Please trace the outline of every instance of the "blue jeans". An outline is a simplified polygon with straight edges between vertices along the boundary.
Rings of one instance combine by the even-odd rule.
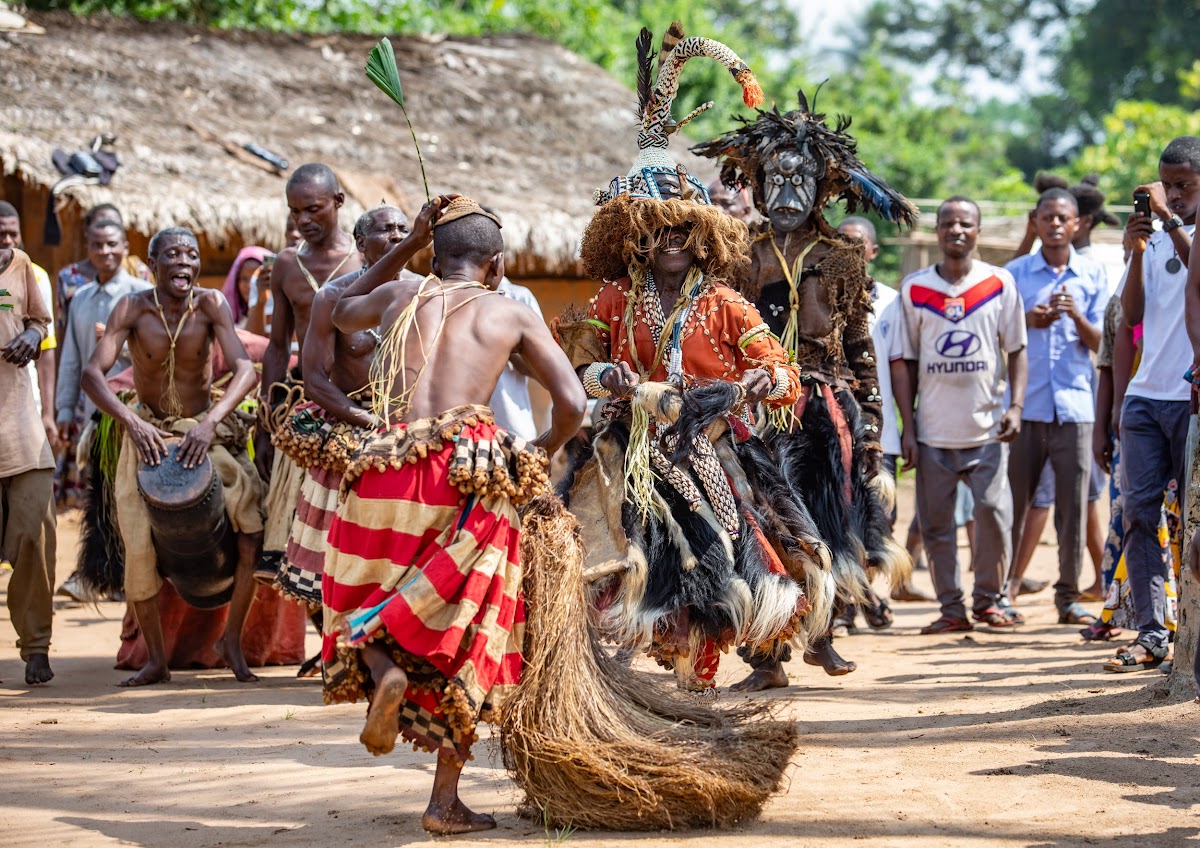
[[[1184,469],[1189,418],[1189,402],[1156,400],[1135,396],[1126,396],[1121,417],[1120,435],[1122,455],[1120,468],[1123,503],[1124,549],[1140,642],[1165,649],[1170,635],[1166,625],[1165,568],[1158,533],[1163,493],[1172,478],[1185,487]]]

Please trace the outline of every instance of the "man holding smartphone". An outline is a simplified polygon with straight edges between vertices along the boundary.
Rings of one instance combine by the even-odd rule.
[[[1181,372],[1194,359],[1185,314],[1187,268],[1200,198],[1200,138],[1185,135],[1168,143],[1159,160],[1159,182],[1137,187],[1134,195],[1145,194],[1151,215],[1162,220],[1162,230],[1154,231],[1151,216],[1135,211],[1125,228],[1133,247],[1120,294],[1127,325],[1144,325],[1141,365],[1128,385],[1119,423],[1122,450],[1121,487],[1124,500],[1124,550],[1139,632],[1136,641],[1104,665],[1107,670],[1119,672],[1157,668],[1168,654],[1168,636],[1164,563],[1157,534],[1163,493],[1172,478],[1183,483],[1191,388]]]

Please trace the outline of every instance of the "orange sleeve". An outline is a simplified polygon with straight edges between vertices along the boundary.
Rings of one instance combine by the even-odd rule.
[[[762,402],[769,407],[790,407],[799,400],[801,393],[801,371],[769,329],[754,306],[739,295],[727,301],[726,307],[731,327],[736,329],[736,341],[739,351],[739,373],[755,367],[763,368],[776,377],[786,376],[789,385],[782,395]]]

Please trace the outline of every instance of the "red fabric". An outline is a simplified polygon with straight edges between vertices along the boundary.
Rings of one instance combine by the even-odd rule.
[[[482,625],[486,613],[498,610],[497,625],[508,632],[525,620],[523,600],[506,595],[502,572],[491,575],[469,568],[462,568],[441,544],[446,527],[415,528],[399,522],[387,530],[358,526],[339,513],[329,529],[329,548],[340,554],[418,567],[442,600],[451,605],[471,604],[480,610],[471,624]],[[505,654],[499,666],[486,653],[486,638],[463,645],[464,628],[455,627],[442,631],[429,627],[412,609],[398,587],[384,590],[378,582],[342,585],[326,571],[322,587],[325,606],[339,612],[370,609],[386,602],[379,615],[382,625],[401,648],[430,663],[450,680],[467,661],[474,661],[479,680],[493,680],[497,686],[518,683],[522,661],[519,654]],[[448,482],[447,475],[455,444],[448,442],[437,454],[431,450],[425,460],[399,470],[366,471],[354,486],[359,500],[389,500],[396,504],[397,516],[403,518],[404,502],[430,506],[456,506],[465,501],[461,492]],[[468,514],[458,520],[462,530],[476,538],[478,552],[489,546],[505,549],[507,561],[515,567],[519,562],[519,527],[512,526],[504,515],[489,511],[479,499],[472,498]],[[459,437],[483,441],[492,438],[495,426],[481,425],[463,430]],[[326,633],[323,654],[332,660],[338,633]]]
[[[844,474],[843,497],[846,504],[851,504],[851,471],[853,440],[844,411],[835,396],[833,389],[829,384],[821,383],[822,393],[829,411],[830,417],[835,425],[840,447],[841,461]]]
[[[242,637],[243,651],[250,667],[301,664],[305,658],[305,634],[308,618],[303,605],[285,599],[270,587],[258,586],[255,600],[248,614]],[[221,637],[228,617],[228,606],[206,611],[192,607],[181,599],[169,581],[164,581],[158,600],[168,664],[171,669],[201,669],[224,668],[226,664],[212,648]],[[148,660],[148,653],[131,606],[127,608],[122,626],[121,641],[115,669],[140,670]]]
[[[743,335],[756,328],[766,326],[755,307],[734,291],[723,285],[715,284],[707,287],[694,301],[682,331],[681,346],[683,375],[691,379],[713,379],[736,381],[749,369],[783,367],[790,377],[789,389],[782,397],[765,402],[768,407],[785,407],[795,403],[800,389],[800,372],[778,341],[769,332],[763,332],[741,344]],[[602,344],[609,349],[612,362],[625,362],[637,373],[638,368],[633,355],[634,346],[642,368],[650,368],[656,353],[651,327],[639,309],[634,312],[635,327],[625,326],[626,306],[632,283],[628,277],[606,284],[591,302],[589,317],[610,328],[598,331]],[[663,382],[668,378],[666,363],[661,363],[643,378]]]

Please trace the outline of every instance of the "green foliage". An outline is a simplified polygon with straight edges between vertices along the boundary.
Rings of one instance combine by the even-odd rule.
[[[1072,167],[1075,176],[1096,172],[1101,175],[1101,187],[1111,203],[1130,204],[1131,192],[1139,185],[1157,180],[1158,158],[1169,140],[1181,135],[1200,135],[1200,113],[1177,106],[1145,101],[1120,101],[1103,120],[1103,140],[1084,149]]]

